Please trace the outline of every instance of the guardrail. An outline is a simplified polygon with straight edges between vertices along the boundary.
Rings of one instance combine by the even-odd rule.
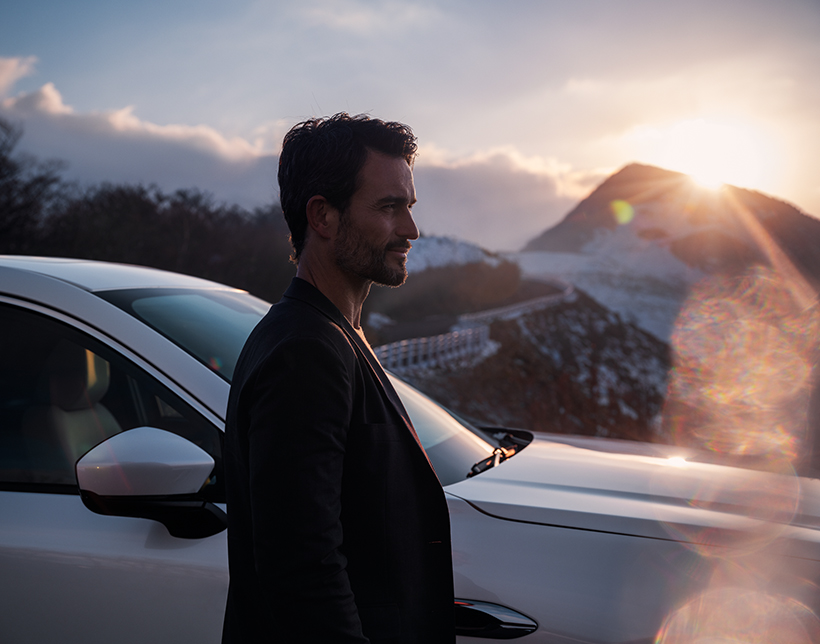
[[[474,360],[487,351],[490,345],[489,322],[501,319],[511,319],[520,315],[541,309],[562,301],[570,301],[575,297],[574,288],[568,283],[555,279],[549,281],[558,285],[564,289],[562,293],[544,296],[516,304],[459,316],[457,324],[451,332],[435,336],[412,338],[375,347],[374,352],[383,366],[388,369],[400,371],[416,368],[434,367]]]
[[[567,283],[559,283],[565,290],[561,293],[553,294],[502,307],[466,314],[459,316],[459,324],[467,326],[472,324],[489,322],[500,319],[510,319],[522,314],[542,309],[558,302],[570,300],[574,294],[574,287]]]
[[[384,368],[398,371],[415,367],[436,367],[471,359],[483,352],[489,346],[489,326],[481,325],[435,336],[407,339],[377,347],[373,350]]]

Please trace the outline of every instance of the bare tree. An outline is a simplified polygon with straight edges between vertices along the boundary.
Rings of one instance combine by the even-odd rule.
[[[55,161],[41,162],[28,155],[22,154],[15,155],[14,151],[22,135],[22,127],[0,117],[0,252],[16,254],[30,252],[37,246],[37,239],[42,221],[49,207],[56,195],[56,190],[60,182],[59,171],[62,167],[62,163]]]

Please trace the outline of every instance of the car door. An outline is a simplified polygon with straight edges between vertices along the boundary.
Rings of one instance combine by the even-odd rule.
[[[219,642],[227,584],[226,531],[200,540],[171,537],[164,525],[148,519],[98,515],[86,508],[80,497],[74,471],[76,460],[97,444],[115,434],[150,425],[183,436],[209,453],[217,465],[202,494],[213,503],[224,502],[221,477],[221,430],[178,391],[174,391],[169,380],[153,371],[149,362],[119,349],[93,328],[27,304],[0,303],[0,511],[0,630],[3,642],[85,642]]]

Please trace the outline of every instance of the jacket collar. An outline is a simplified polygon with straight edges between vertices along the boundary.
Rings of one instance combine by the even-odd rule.
[[[302,278],[294,277],[284,295],[284,297],[301,301],[306,303],[314,307],[336,324],[344,329],[346,326],[352,328],[338,308],[317,288]]]

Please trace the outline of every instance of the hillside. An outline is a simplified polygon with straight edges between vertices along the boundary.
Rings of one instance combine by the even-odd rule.
[[[495,352],[476,363],[403,371],[402,376],[448,407],[481,423],[561,433],[663,441],[659,428],[669,366],[668,346],[575,288],[572,294],[543,309],[490,323],[490,333]],[[517,264],[462,241],[448,238],[422,238],[414,242],[408,261],[409,278],[401,289],[374,288],[369,300],[366,333],[374,346],[404,338],[445,334],[457,323],[459,314],[485,310],[563,292],[554,284],[523,278]]]
[[[445,333],[457,322],[458,315],[506,305],[555,292],[555,288],[539,281],[523,279],[517,264],[468,242],[446,237],[423,237],[414,241],[407,260],[408,276],[406,283],[399,289],[374,285],[363,309],[363,316],[365,331],[372,344],[377,345],[414,337],[435,335]]]
[[[492,322],[491,337],[498,347],[494,354],[473,366],[418,371],[402,374],[416,386],[458,413],[484,424],[525,428],[542,431],[658,441],[665,440],[658,433],[660,413],[666,389],[666,375],[669,368],[668,347],[636,326],[625,321],[581,292],[575,291],[574,296],[553,306],[509,320]]]

